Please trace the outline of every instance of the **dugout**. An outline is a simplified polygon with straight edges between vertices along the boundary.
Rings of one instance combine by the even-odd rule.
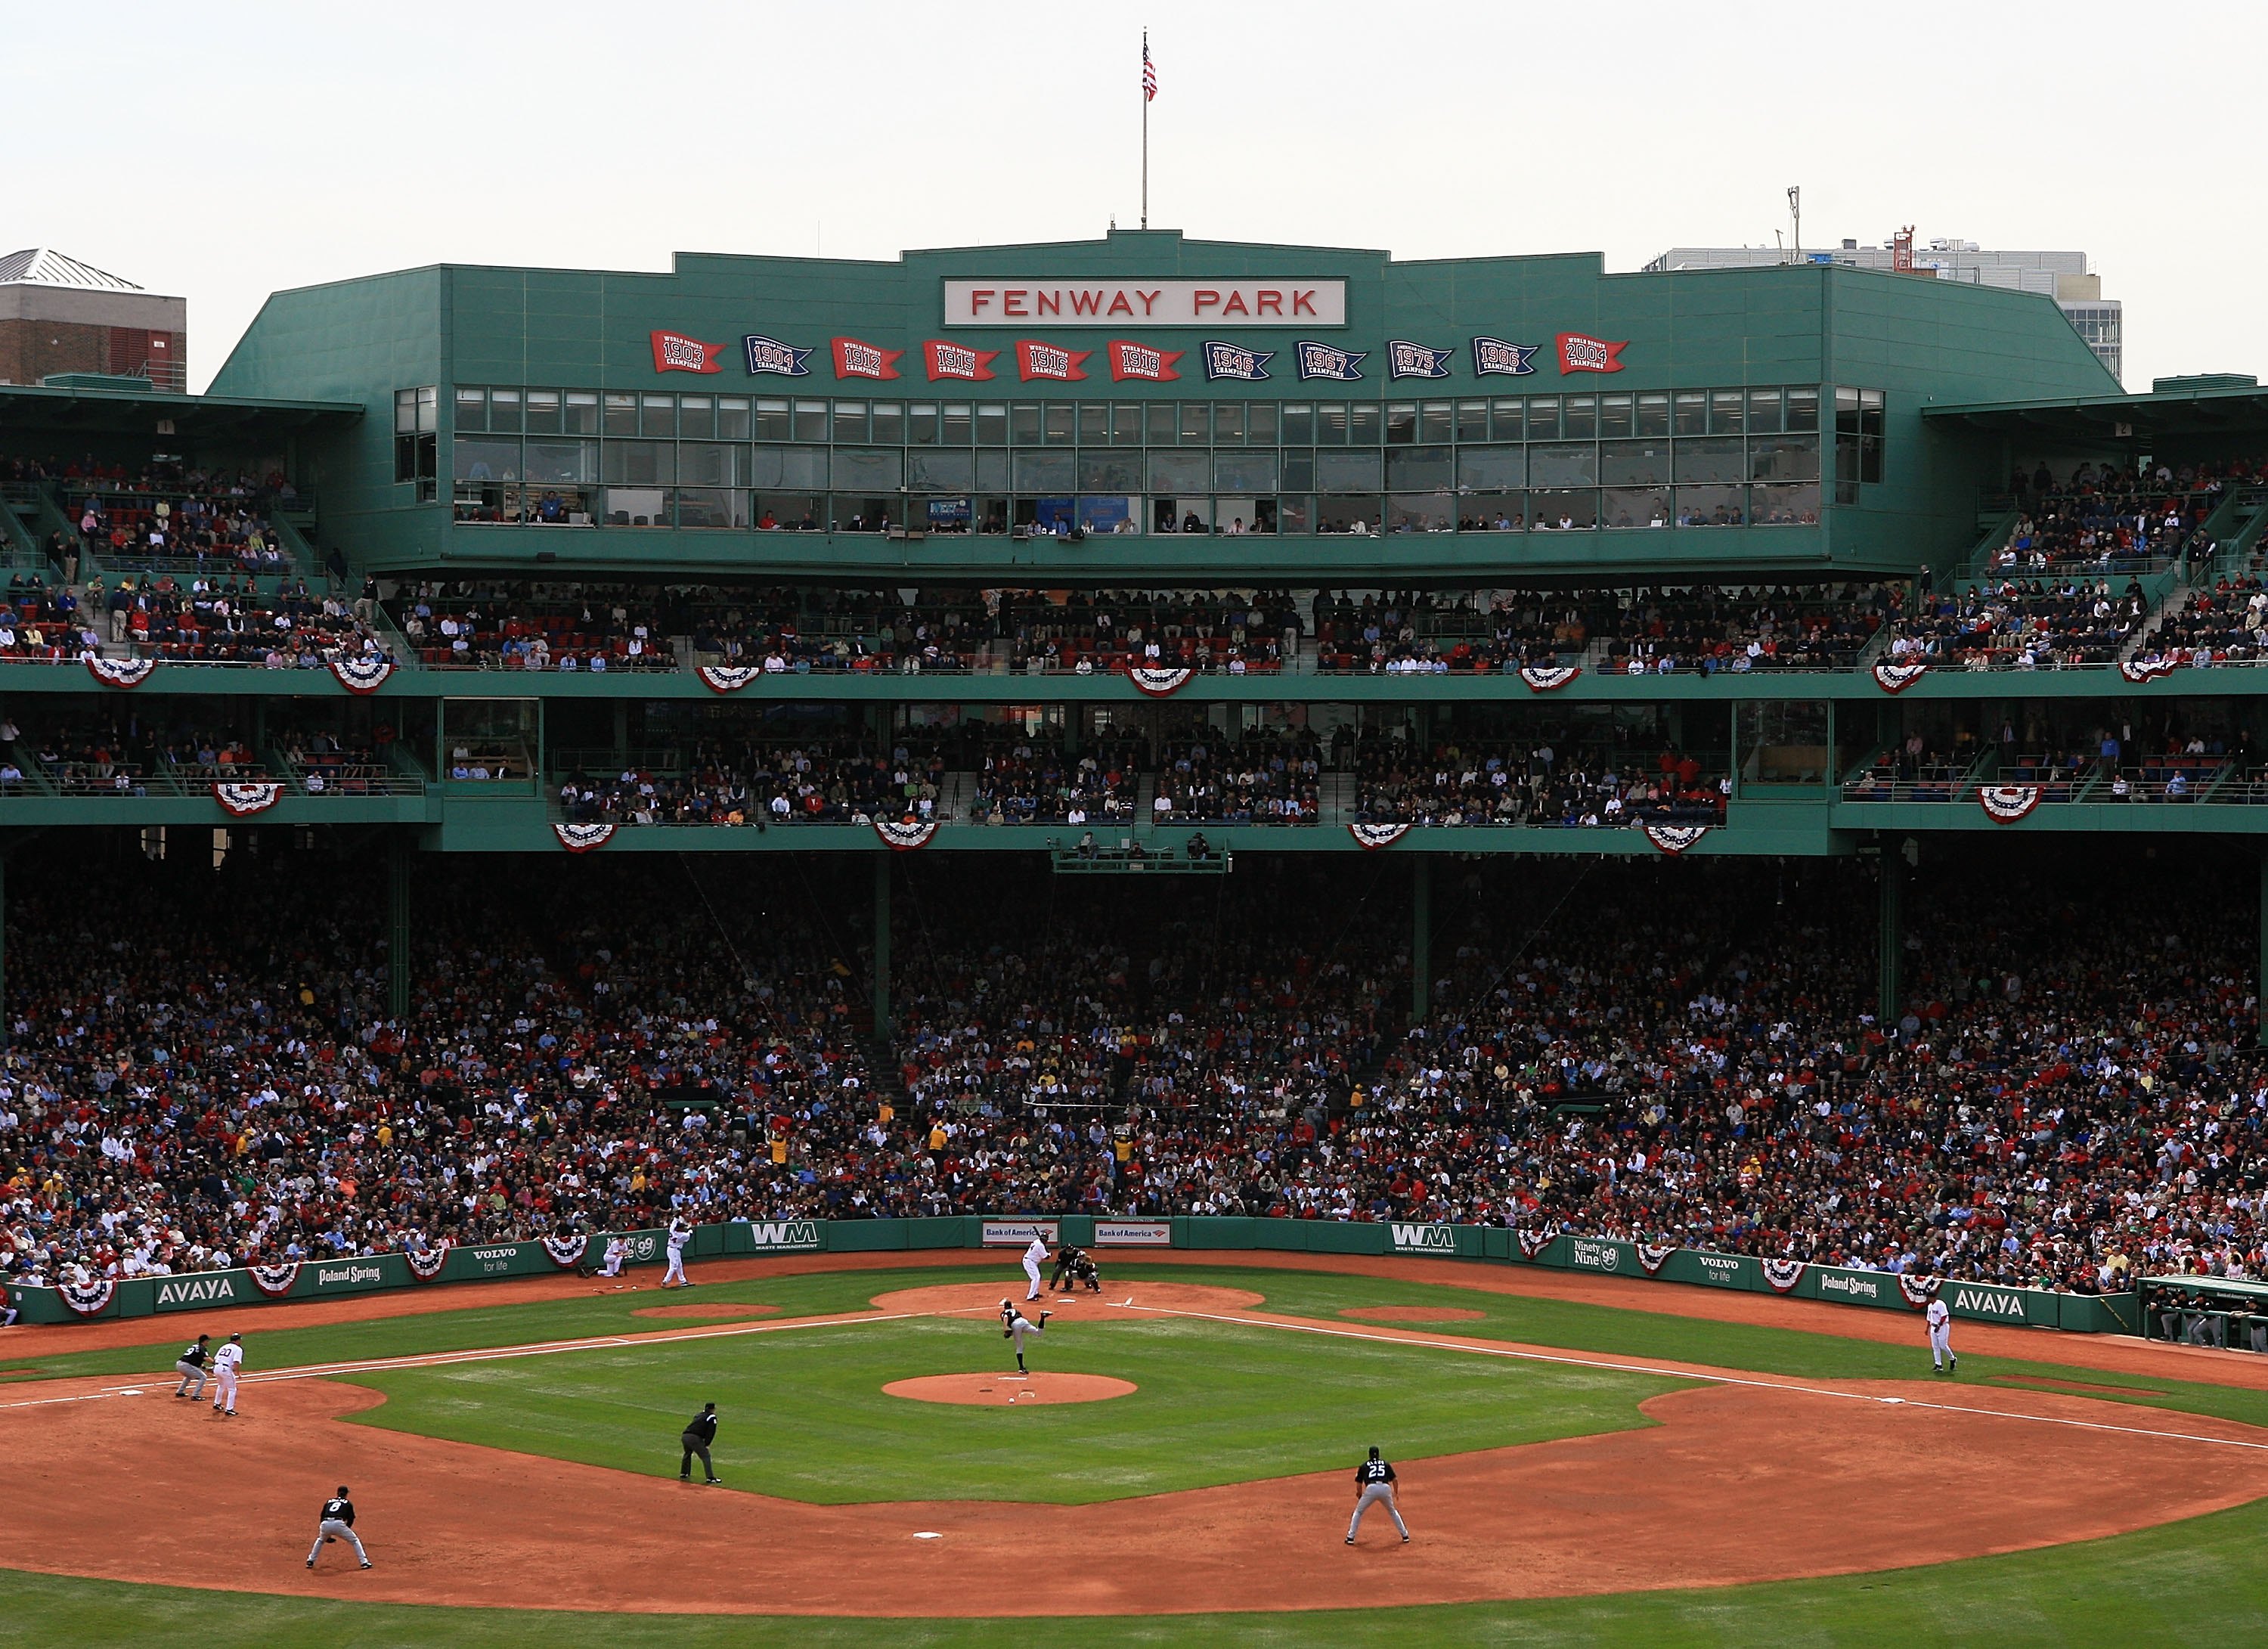
[[[2144,1337],[2183,1343],[2268,1353],[2268,1282],[2205,1276],[2162,1276],[2140,1278]]]

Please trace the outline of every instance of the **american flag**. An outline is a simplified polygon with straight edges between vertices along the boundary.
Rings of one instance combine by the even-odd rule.
[[[1158,79],[1145,37],[1143,48],[1142,67],[1142,85],[1145,101],[1153,100],[1158,92]]]

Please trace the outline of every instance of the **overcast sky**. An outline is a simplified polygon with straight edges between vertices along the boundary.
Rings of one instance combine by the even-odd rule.
[[[0,156],[0,249],[45,244],[190,304],[192,386],[206,384],[269,290],[443,261],[666,270],[675,249],[888,258],[902,248],[1089,237],[1138,217],[1139,33],[1147,24],[1162,90],[1152,110],[1151,223],[1198,236],[1383,247],[1403,258],[1598,250],[1624,270],[1675,244],[1768,244],[1786,225],[1785,188],[1802,185],[1807,246],[1881,242],[1901,225],[1993,247],[2080,248],[2126,311],[2125,383],[2198,370],[2268,373],[2268,307],[2258,298],[2268,217],[2250,204],[2259,128],[2221,65],[2260,62],[2268,5],[2251,4],[1872,5],[1595,0],[1576,5],[1170,0],[1055,4],[577,3],[78,4],[0,0],[8,78]]]

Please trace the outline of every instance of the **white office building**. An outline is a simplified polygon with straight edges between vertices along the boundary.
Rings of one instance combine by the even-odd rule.
[[[2082,337],[2115,377],[2122,371],[2122,304],[2102,296],[2101,276],[2089,272],[2088,254],[2079,251],[1984,250],[1968,239],[1935,239],[1911,247],[1911,272],[1938,278],[2051,296]],[[1791,252],[1778,247],[1673,247],[1644,266],[1647,272],[1762,266],[1796,261]],[[1890,271],[1900,268],[1900,249],[1893,241],[1867,247],[1846,238],[1835,248],[1803,251],[1803,261],[1845,263]]]

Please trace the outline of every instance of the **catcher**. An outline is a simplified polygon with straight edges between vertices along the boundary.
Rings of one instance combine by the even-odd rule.
[[[1068,1277],[1074,1291],[1083,1282],[1092,1292],[1101,1292],[1101,1284],[1099,1268],[1092,1256],[1074,1245],[1065,1242],[1059,1246],[1050,1284],[1050,1292],[1061,1292]]]

